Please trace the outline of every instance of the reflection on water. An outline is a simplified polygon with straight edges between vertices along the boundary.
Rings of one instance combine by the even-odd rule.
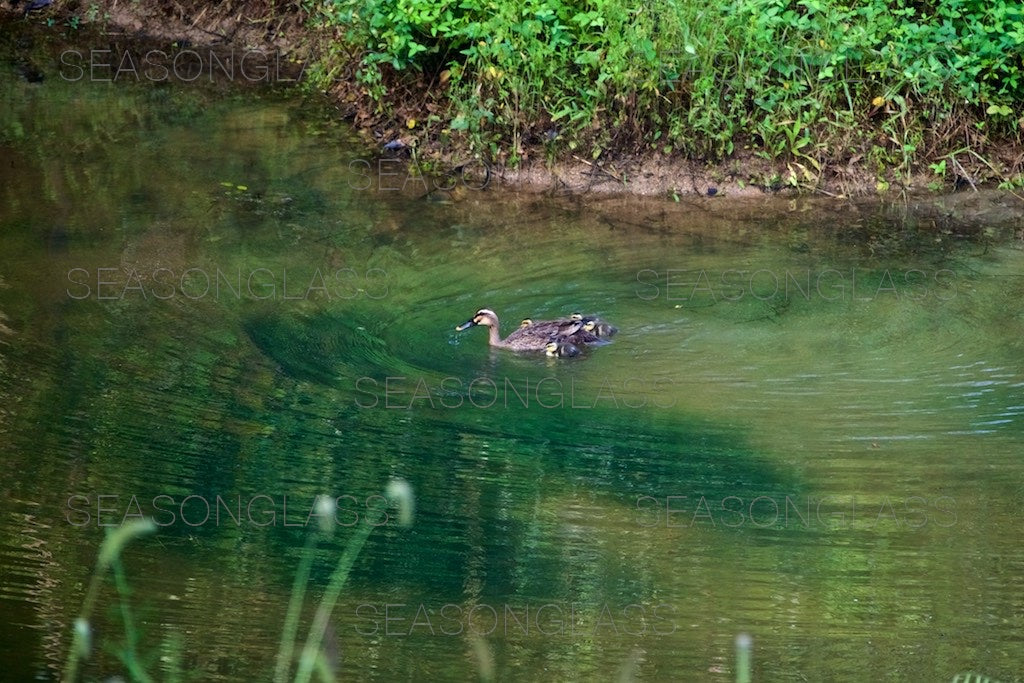
[[[154,515],[162,529],[129,549],[125,561],[153,670],[166,668],[179,638],[183,662],[205,680],[267,679],[313,499],[323,491],[339,499],[338,529],[317,554],[312,581],[319,596],[338,553],[388,477],[404,476],[417,492],[417,520],[411,531],[387,523],[375,531],[358,562],[332,625],[343,677],[463,680],[476,674],[472,635],[485,638],[501,679],[604,679],[632,661],[642,679],[732,679],[734,635],[752,633],[758,679],[948,678],[970,668],[1005,678],[1020,670],[1019,639],[1024,610],[1020,533],[1024,260],[1019,243],[997,230],[967,234],[925,221],[900,223],[881,209],[850,205],[546,199],[467,191],[448,204],[356,188],[355,145],[316,114],[289,103],[220,97],[189,90],[113,88],[4,79],[0,231],[0,443],[5,473],[0,501],[0,649],[17,677],[56,677],[104,527],[136,514]],[[614,342],[571,361],[489,350],[483,329],[452,329],[483,305],[498,311],[505,335],[524,319],[595,313],[621,328]],[[111,652],[98,650],[89,666],[93,677],[121,671]],[[99,612],[101,634],[117,634],[120,626],[114,607]]]

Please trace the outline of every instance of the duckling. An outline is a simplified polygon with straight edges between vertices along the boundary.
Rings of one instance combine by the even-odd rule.
[[[499,333],[499,321],[497,316],[491,309],[480,309],[471,319],[456,327],[456,331],[462,331],[476,325],[483,325],[489,328],[489,344],[494,347],[528,351],[545,351],[549,340],[565,341],[575,344],[600,343],[600,337],[582,329],[583,325],[581,321],[568,320],[538,321],[530,321],[530,325],[522,325],[503,340]]]
[[[617,333],[618,329],[612,325],[603,321],[599,318],[595,316],[586,316],[580,313],[573,313],[570,319],[583,322],[583,330],[592,333],[601,338],[606,338],[612,336]]]
[[[585,322],[583,328],[585,331],[590,332],[601,338],[613,336],[619,329],[603,321],[592,319]]]
[[[577,357],[581,352],[579,348],[573,344],[568,342],[549,341],[546,347],[546,355],[550,357]]]
[[[533,321],[529,318],[526,318],[522,320],[520,324],[520,328],[524,328],[529,327],[533,325]]]

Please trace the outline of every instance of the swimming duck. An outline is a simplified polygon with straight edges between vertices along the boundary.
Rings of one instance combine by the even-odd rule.
[[[601,338],[606,338],[614,335],[619,329],[603,321],[597,320],[589,320],[584,323],[583,329],[588,332],[590,332]]]
[[[480,309],[471,319],[456,327],[457,332],[478,325],[489,327],[489,344],[494,347],[507,348],[515,350],[526,350],[545,351],[550,341],[565,341],[576,345],[583,344],[597,343],[601,341],[596,334],[583,330],[583,322],[579,320],[571,320],[533,321],[529,319],[530,325],[522,325],[503,340],[499,333],[499,321],[497,316],[491,309]]]
[[[573,344],[568,342],[549,341],[546,346],[546,355],[550,357],[574,357],[580,355],[581,352],[579,348]]]
[[[578,313],[572,313],[571,319],[577,321],[582,321],[584,331],[590,332],[601,338],[606,338],[612,336],[617,333],[619,329],[595,316],[588,316]]]

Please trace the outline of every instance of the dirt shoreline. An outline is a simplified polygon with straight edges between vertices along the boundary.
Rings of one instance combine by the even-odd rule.
[[[751,155],[710,165],[656,154],[591,162],[576,156],[547,164],[540,149],[534,155],[517,168],[488,165],[489,185],[517,192],[563,195],[628,195],[671,200],[704,197],[716,202],[726,199],[821,197],[825,202],[874,197],[933,206],[939,214],[960,214],[966,206],[972,214],[988,205],[999,217],[998,223],[1016,225],[1017,214],[1024,214],[1024,195],[969,182],[949,183],[938,191],[927,187],[935,178],[919,174],[901,186],[878,187],[876,176],[855,165],[833,170],[813,185],[786,183],[791,176],[801,180],[801,171],[792,163],[767,161]],[[129,2],[113,0],[85,3],[59,0],[51,7],[26,17],[6,6],[0,8],[0,18],[8,28],[24,21],[36,25],[50,21],[55,30],[81,22],[85,30],[94,29],[96,36],[107,36],[149,44],[183,45],[193,49],[250,50],[273,54],[291,64],[311,63],[330,37],[309,28],[296,3],[281,6],[271,0],[242,4],[227,2],[215,6],[189,0],[169,4],[148,0]],[[412,159],[409,147],[389,153],[382,146],[395,139],[410,140],[392,125],[367,125],[355,112],[353,89],[342,79],[326,96],[362,135],[372,156]],[[418,148],[415,161],[441,174],[466,162],[457,158],[458,150]],[[85,32],[72,34],[80,40],[88,37]]]

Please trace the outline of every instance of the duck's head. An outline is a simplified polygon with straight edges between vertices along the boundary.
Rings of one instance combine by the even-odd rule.
[[[545,347],[546,355],[550,357],[557,357],[559,350],[559,344],[554,341],[549,341]]]
[[[462,331],[476,325],[484,325],[490,327],[497,327],[497,315],[491,309],[480,309],[472,318],[455,328],[458,331]]]
[[[597,325],[596,321],[590,319],[585,322],[582,329],[588,332],[592,332],[596,329]]]
[[[584,321],[584,316],[580,313],[576,312],[571,314],[570,319],[574,321]]]
[[[533,323],[532,319],[527,318],[522,320],[520,324],[520,328],[525,328],[530,326],[534,324]]]

